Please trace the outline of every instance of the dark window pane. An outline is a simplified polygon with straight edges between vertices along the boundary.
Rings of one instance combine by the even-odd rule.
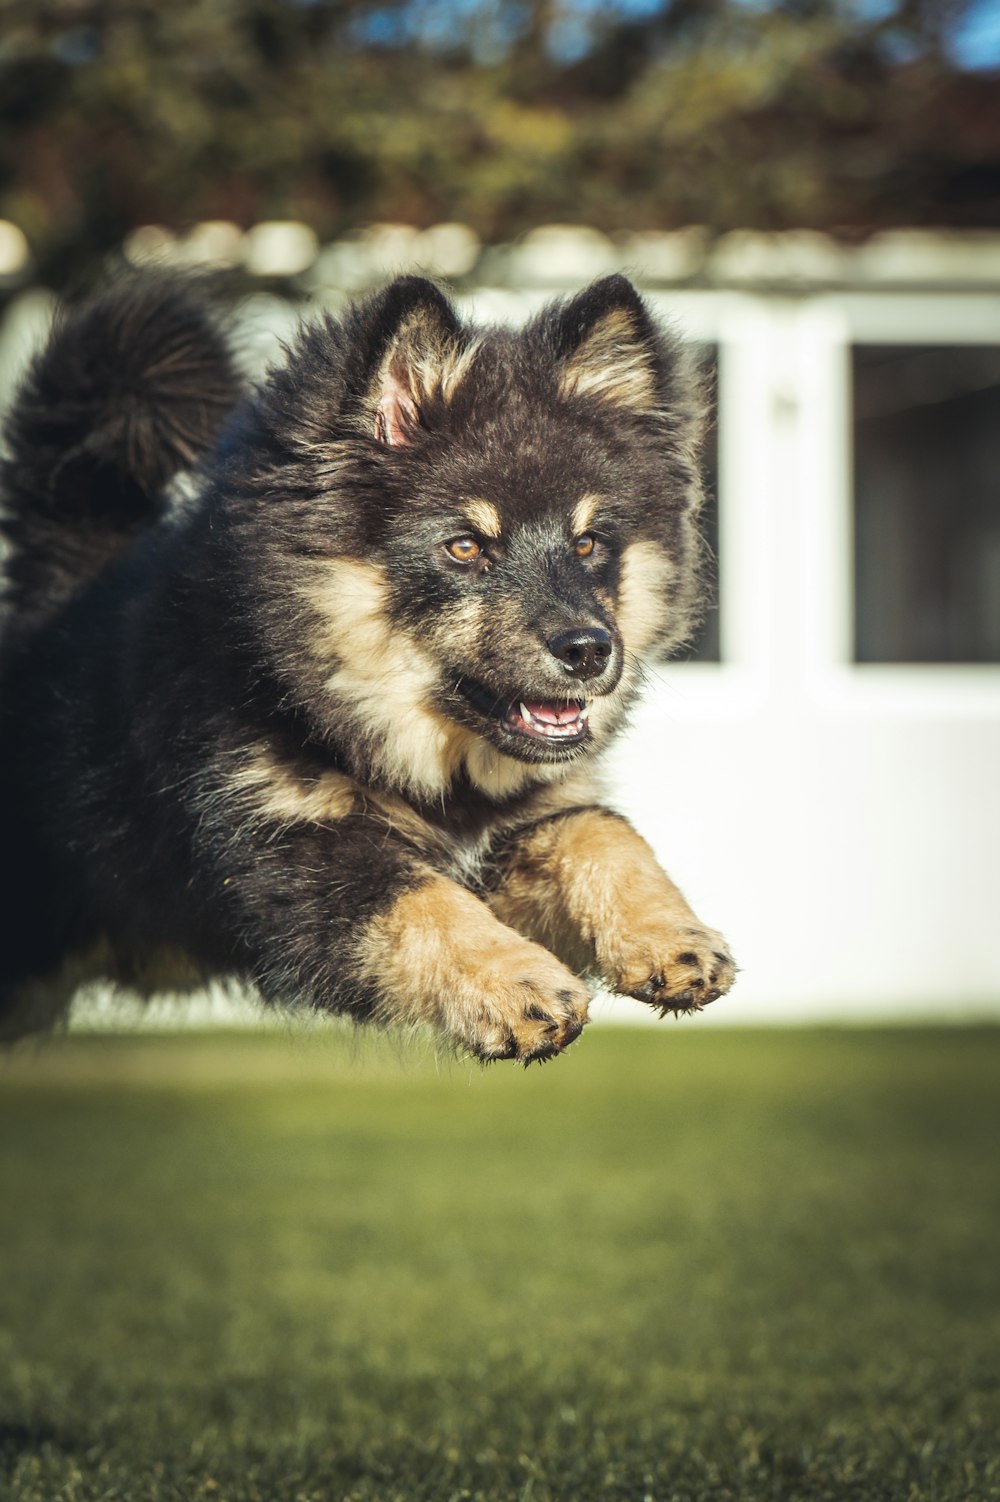
[[[681,654],[684,660],[715,662],[720,661],[720,643],[718,602],[720,582],[719,562],[718,487],[718,426],[715,414],[715,395],[717,388],[718,351],[715,345],[704,344],[696,347],[713,412],[703,451],[703,471],[705,487],[705,497],[701,528],[709,549],[705,572],[705,585],[709,593],[710,603],[697,636],[691,647]]]
[[[855,556],[855,659],[861,662],[1000,662],[1000,346],[857,346],[853,353]]]

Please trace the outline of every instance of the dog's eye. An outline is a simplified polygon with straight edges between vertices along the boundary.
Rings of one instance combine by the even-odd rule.
[[[589,556],[593,553],[595,545],[595,538],[592,534],[584,533],[579,536],[575,539],[574,546],[575,551],[578,557],[585,558]]]
[[[447,544],[447,550],[451,556],[459,562],[466,563],[475,561],[481,555],[481,549],[478,543],[472,537],[464,536],[453,540]]]

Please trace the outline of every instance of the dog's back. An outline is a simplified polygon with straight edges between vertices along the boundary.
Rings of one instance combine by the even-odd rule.
[[[143,530],[157,523],[166,510],[165,488],[174,475],[197,464],[241,395],[241,384],[224,335],[196,283],[149,277],[124,279],[58,320],[45,347],[31,366],[6,425],[6,453],[0,474],[0,531],[6,544],[3,617],[0,626],[0,877],[0,1032],[22,977],[34,973],[42,956],[48,967],[72,947],[80,921],[78,893],[61,880],[60,867],[47,854],[55,830],[63,834],[67,852],[87,835],[74,830],[55,793],[55,778],[82,780],[81,767],[63,765],[50,731],[56,715],[71,719],[76,710],[67,700],[65,684],[115,673],[115,661],[96,662],[86,650],[89,594]],[[72,674],[51,671],[70,652],[78,655]],[[65,743],[75,741],[71,725]]]

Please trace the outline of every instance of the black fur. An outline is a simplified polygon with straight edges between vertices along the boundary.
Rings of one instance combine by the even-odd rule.
[[[699,395],[676,342],[656,327],[630,283],[615,276],[542,313],[521,333],[467,328],[436,286],[403,277],[363,304],[304,328],[287,361],[244,401],[226,343],[197,289],[174,281],[129,279],[63,317],[31,372],[10,418],[3,490],[8,599],[0,657],[0,859],[3,865],[0,1020],[9,1034],[47,1025],[72,992],[55,977],[65,962],[89,953],[93,972],[141,988],[158,953],[181,951],[199,976],[237,975],[268,998],[368,1017],[380,1002],[357,959],[370,923],[436,870],[476,890],[494,844],[594,794],[585,772],[625,720],[646,657],[668,650],[689,633],[697,608]],[[665,561],[661,598],[643,602],[640,646],[623,629],[622,559],[640,542]],[[613,639],[613,659],[602,682],[573,684],[547,642],[580,623]],[[592,698],[594,726],[562,739],[517,729],[517,704],[566,705]],[[488,501],[503,518],[502,537],[477,534],[474,562],[456,561],[446,545],[470,534],[466,503]],[[569,520],[584,496],[597,496],[593,553],[579,557]],[[193,471],[193,497],[170,500],[177,471]],[[602,358],[623,363],[620,383],[593,373]]]

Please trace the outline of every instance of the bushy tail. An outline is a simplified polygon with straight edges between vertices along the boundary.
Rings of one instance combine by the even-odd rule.
[[[47,344],[31,366],[6,424],[6,458],[0,470],[0,531],[10,547],[6,563],[6,632],[18,635],[42,622],[121,551],[136,531],[157,519],[164,507],[163,486],[177,471],[191,467],[212,444],[223,422],[241,396],[241,382],[228,344],[200,285],[179,278],[130,275],[58,318]]]

